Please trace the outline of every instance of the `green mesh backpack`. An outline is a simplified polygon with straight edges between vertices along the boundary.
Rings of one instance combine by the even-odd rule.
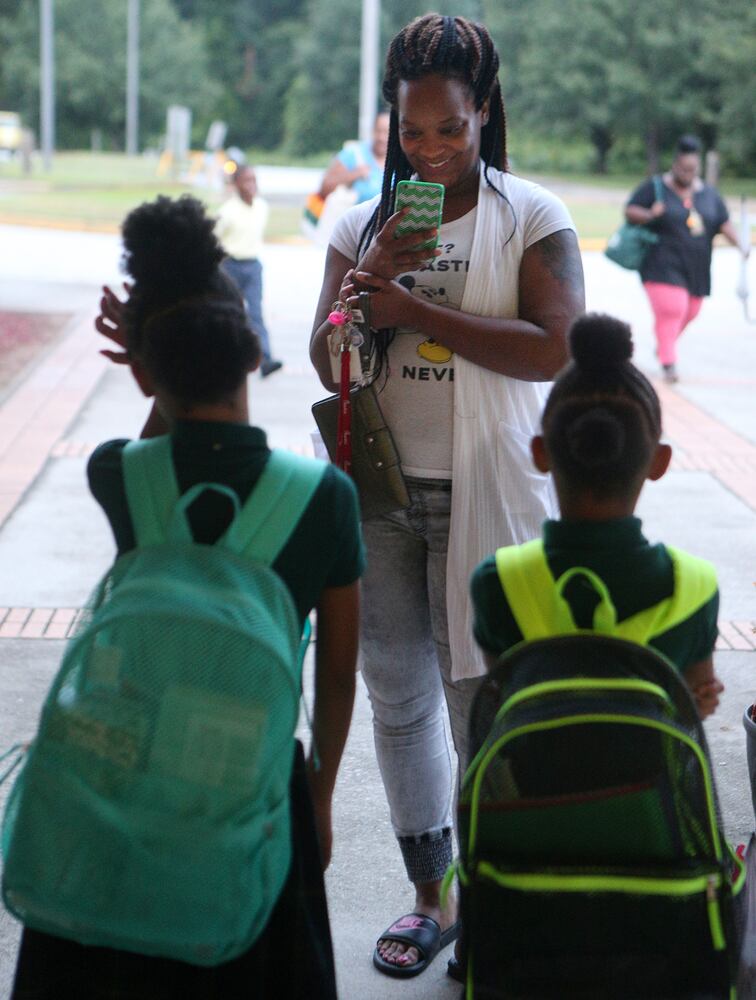
[[[130,443],[124,451],[124,477],[138,547],[118,559],[93,593],[89,617],[71,641],[42,709],[37,735],[9,798],[3,825],[3,898],[8,909],[29,927],[81,942],[213,966],[247,951],[264,928],[286,879],[290,862],[289,786],[301,684],[300,627],[291,594],[271,568],[318,486],[325,464],[275,451],[241,511],[235,492],[217,484],[198,484],[179,498],[168,437]],[[221,491],[234,503],[235,519],[215,545],[195,544],[185,514],[194,499],[205,489]]]

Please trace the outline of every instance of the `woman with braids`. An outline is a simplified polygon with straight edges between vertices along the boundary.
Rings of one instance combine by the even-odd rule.
[[[361,665],[373,707],[375,745],[392,820],[415,896],[411,913],[393,923],[378,941],[372,961],[386,975],[409,976],[419,974],[457,933],[455,901],[440,905],[440,883],[452,856],[452,767],[443,725],[445,698],[460,767],[465,768],[468,707],[484,665],[472,639],[468,583],[474,565],[503,541],[519,542],[535,536],[553,504],[547,478],[533,471],[526,447],[538,423],[545,385],[566,361],[566,328],[584,308],[582,269],[573,225],[563,205],[550,193],[507,172],[505,115],[497,75],[499,59],[487,29],[464,18],[429,14],[410,23],[391,41],[382,90],[391,115],[382,195],[343,216],[331,239],[310,354],[323,384],[331,390],[327,316],[335,299],[352,300],[356,292],[368,289],[380,404],[397,444],[412,500],[410,508],[362,522],[369,561],[362,594]],[[445,186],[439,249],[433,255],[413,249],[419,236],[394,237],[402,214],[393,212],[395,185],[411,176]]]
[[[26,928],[21,942],[13,1000],[57,1000],[66,996],[94,1000],[280,1000],[336,1000],[336,985],[322,871],[329,864],[331,849],[331,796],[352,712],[357,648],[358,582],[363,562],[355,487],[341,471],[328,467],[271,567],[290,593],[300,627],[315,608],[318,622],[313,737],[319,752],[319,765],[307,760],[291,732],[293,769],[289,786],[291,861],[282,886],[275,870],[267,870],[268,891],[275,901],[265,926],[240,956],[216,966],[199,966],[171,958],[92,946]],[[234,492],[242,505],[254,493],[271,457],[264,431],[248,423],[247,377],[260,363],[262,353],[236,286],[220,268],[223,253],[202,204],[185,195],[176,201],[163,197],[134,209],[122,225],[126,267],[133,280],[125,306],[106,287],[95,327],[122,350],[102,352],[115,361],[128,364],[141,392],[155,400],[140,437],[168,435],[177,484],[182,495],[198,483],[220,484]],[[89,486],[112,527],[119,556],[138,547],[124,480],[124,438],[101,443],[88,462]],[[195,541],[213,545],[226,530],[233,512],[227,497],[206,489],[189,506],[188,518]],[[242,740],[235,751],[234,765],[246,772]],[[201,831],[207,818],[199,809],[192,820]],[[206,721],[196,714],[193,725],[199,734]]]

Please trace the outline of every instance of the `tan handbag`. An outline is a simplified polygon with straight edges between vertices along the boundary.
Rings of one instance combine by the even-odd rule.
[[[374,384],[353,386],[350,390],[351,408],[351,475],[358,489],[363,520],[409,507],[411,501],[401,468],[401,461],[392,435],[383,416]],[[337,429],[340,397],[337,393],[317,402],[312,406],[312,412],[330,459],[335,461],[337,446]],[[364,337],[362,352],[366,369],[369,364],[370,327],[369,322],[369,297],[364,293],[359,296],[363,322],[358,325]]]
[[[411,503],[402,471],[400,459],[391,432],[387,426],[380,407],[376,390],[372,385],[352,388],[350,392],[352,407],[352,475],[358,490],[363,520],[405,508]],[[330,458],[334,459],[336,451],[339,394],[317,401],[312,407],[312,412]]]

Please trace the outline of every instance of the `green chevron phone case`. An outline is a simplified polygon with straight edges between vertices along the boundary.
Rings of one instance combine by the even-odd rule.
[[[399,211],[402,207],[408,206],[410,210],[396,229],[396,235],[401,236],[435,227],[438,231],[435,238],[421,243],[418,248],[431,250],[437,248],[440,237],[444,192],[444,186],[441,184],[417,181],[404,180],[397,183],[395,206],[395,211]]]

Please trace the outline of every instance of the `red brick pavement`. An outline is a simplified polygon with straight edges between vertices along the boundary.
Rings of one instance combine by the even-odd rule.
[[[12,512],[44,466],[57,444],[98,382],[106,362],[95,350],[91,319],[80,317],[66,337],[59,341],[0,406],[0,527]]]
[[[681,470],[704,471],[709,473],[751,508],[756,510],[756,446],[711,416],[664,383],[657,383],[656,387],[662,406],[665,435],[674,446],[672,469]]]

